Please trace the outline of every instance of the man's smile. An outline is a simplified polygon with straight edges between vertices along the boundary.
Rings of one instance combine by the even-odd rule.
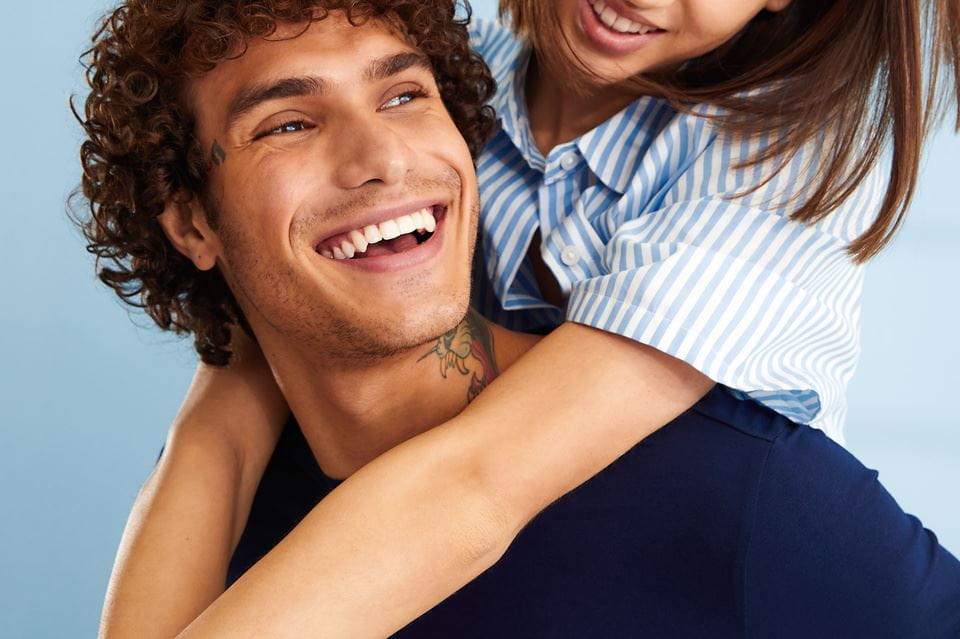
[[[422,264],[439,254],[443,244],[443,232],[449,208],[447,204],[433,200],[419,200],[404,205],[376,211],[368,215],[364,221],[352,222],[355,227],[348,230],[339,230],[314,246],[316,253],[326,259],[363,270],[383,273],[401,270]]]
[[[315,250],[326,258],[340,260],[364,258],[395,254],[412,249],[430,239],[448,208],[442,204],[431,204],[416,209],[411,212],[396,214],[396,209],[379,212],[376,217],[392,216],[382,220],[360,223],[353,229],[330,236],[318,244]],[[408,212],[416,204],[405,207]]]

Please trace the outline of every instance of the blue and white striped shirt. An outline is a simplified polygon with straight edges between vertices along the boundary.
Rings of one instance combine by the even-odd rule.
[[[855,264],[844,248],[876,218],[886,184],[878,169],[843,206],[819,223],[803,224],[789,220],[791,198],[809,187],[813,154],[805,148],[768,184],[750,195],[735,197],[775,171],[769,164],[742,169],[732,168],[765,142],[724,136],[704,118],[675,111],[662,100],[643,96],[598,127],[542,156],[531,134],[524,98],[524,80],[531,49],[500,24],[477,20],[472,24],[472,45],[492,69],[499,88],[493,102],[500,125],[477,162],[482,208],[478,263],[486,268],[475,284],[474,305],[489,318],[517,331],[568,320],[627,336],[685,361],[714,380],[793,419],[818,427],[842,443],[846,388],[858,358],[862,266]],[[541,234],[541,255],[562,289],[568,305],[563,310],[543,301],[526,253],[537,229]]]

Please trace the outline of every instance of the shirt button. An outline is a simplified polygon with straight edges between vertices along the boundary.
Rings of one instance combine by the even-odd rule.
[[[560,255],[562,262],[568,266],[573,266],[579,262],[580,258],[580,254],[578,248],[575,246],[571,245],[563,248]]]
[[[575,153],[570,151],[561,156],[560,161],[561,167],[565,170],[571,170],[577,165],[578,161],[577,157]]]

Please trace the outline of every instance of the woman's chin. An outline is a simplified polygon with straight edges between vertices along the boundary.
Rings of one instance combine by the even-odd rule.
[[[580,89],[580,92],[587,94],[603,93],[619,87],[625,87],[641,73],[640,71],[634,72],[626,71],[617,65],[612,64],[608,61],[595,62],[585,58],[579,63],[570,62],[567,73],[577,75],[570,79],[573,86]]]
[[[615,60],[579,45],[573,40],[570,49],[561,53],[554,61],[553,66],[559,67],[557,75],[561,77],[565,76],[578,85],[587,86],[594,90],[606,89],[612,86],[621,84],[646,71],[645,65],[639,63],[625,64],[623,60]]]

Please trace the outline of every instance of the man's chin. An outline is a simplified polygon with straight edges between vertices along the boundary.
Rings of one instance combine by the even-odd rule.
[[[339,359],[343,359],[345,364],[373,365],[384,360],[414,354],[421,355],[435,346],[438,339],[457,328],[467,314],[469,300],[463,299],[444,304],[434,303],[429,308],[409,309],[398,317],[379,326],[362,327],[356,324],[348,325],[342,324],[335,329],[336,336],[334,340],[341,346],[325,349],[329,355],[338,350]]]

